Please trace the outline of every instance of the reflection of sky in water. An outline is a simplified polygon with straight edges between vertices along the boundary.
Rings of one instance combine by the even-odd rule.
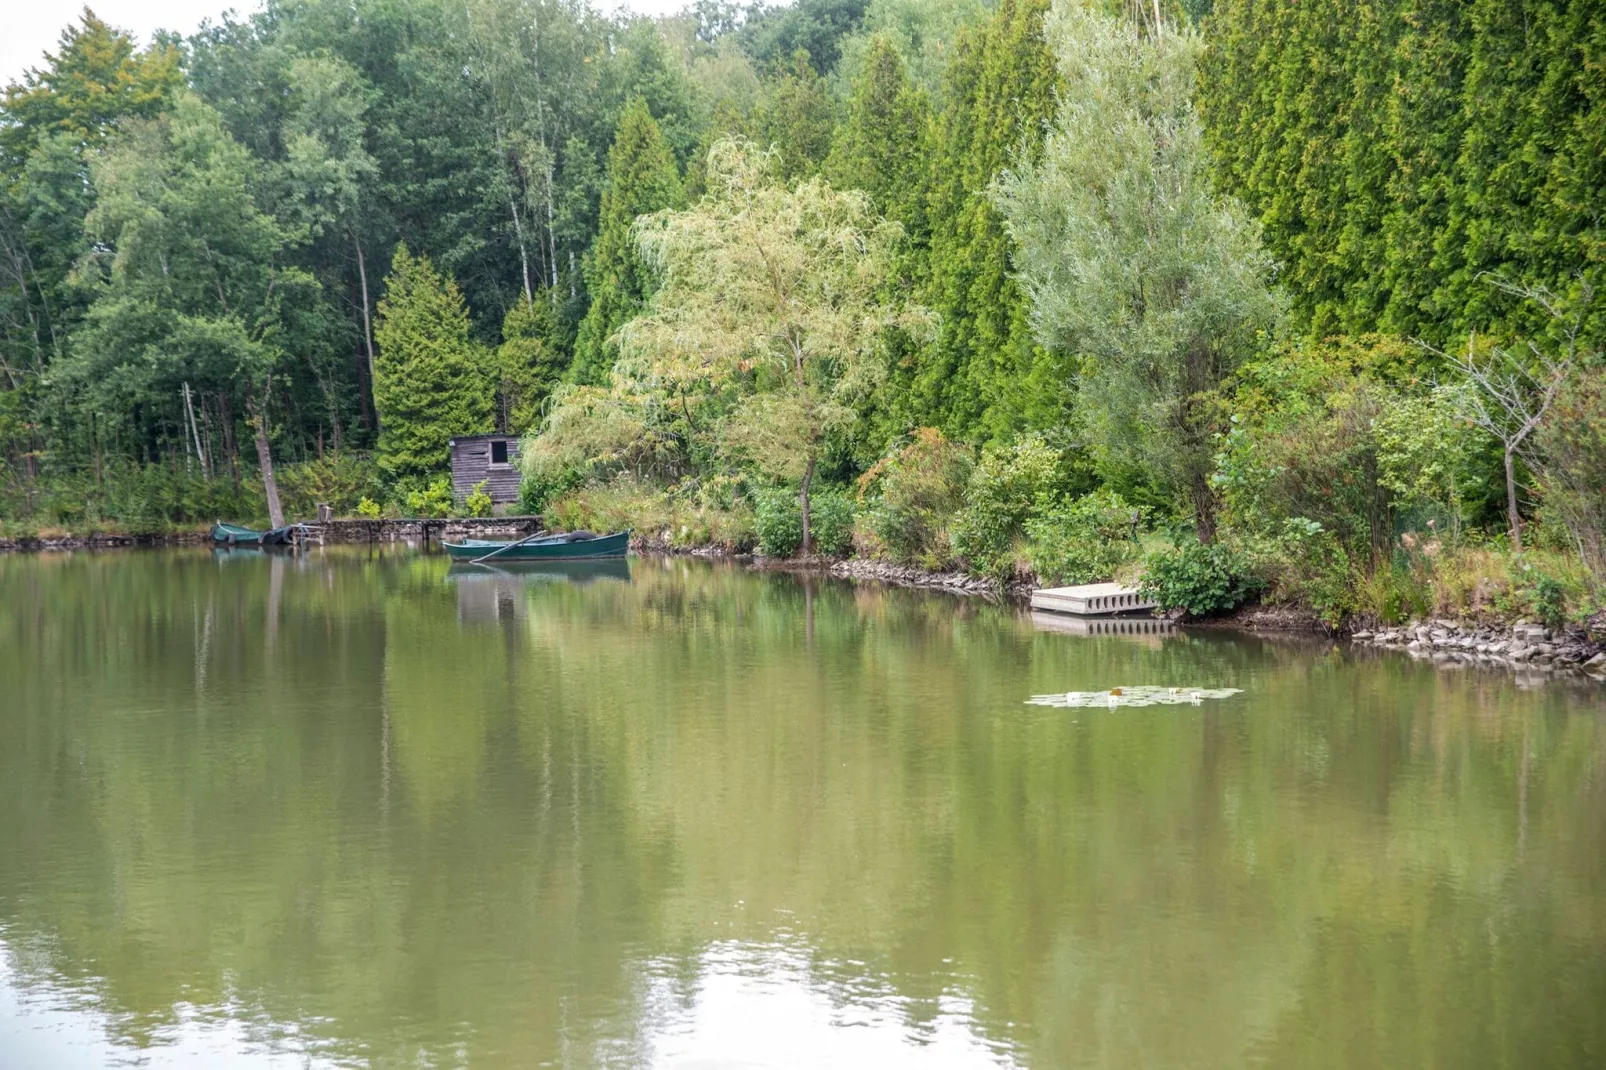
[[[804,949],[790,946],[716,943],[699,957],[691,993],[684,992],[672,963],[652,962],[645,968],[647,990],[642,1043],[649,1065],[666,1068],[787,1067],[990,1067],[1018,1065],[1008,1052],[983,1038],[974,1027],[972,1001],[952,987],[939,999],[935,1014],[911,1023],[909,1000],[897,995],[892,983],[851,971],[856,964],[840,964],[822,973]]]
[[[1006,1048],[981,1036],[974,1024],[972,1003],[955,982],[917,1022],[910,1005],[889,980],[866,975],[856,962],[819,966],[802,946],[718,943],[697,956],[687,979],[684,965],[657,959],[637,967],[642,998],[639,1020],[631,1023],[587,1023],[578,1031],[600,1037],[590,1055],[574,1052],[573,1064],[646,1065],[683,1070],[743,1067],[1010,1067],[1020,1065]],[[289,1068],[312,1070],[364,1063],[326,1055],[328,1042],[292,1025],[268,1021],[239,1003],[202,1008],[182,1003],[174,1006],[172,1020],[145,1033],[143,1047],[131,1034],[128,1022],[104,1010],[91,982],[74,984],[15,968],[21,956],[0,941],[0,1064],[7,1070],[69,1070],[80,1067]],[[321,1023],[306,1023],[306,1030],[319,1033]],[[610,1035],[618,1028],[634,1037]]]
[[[320,1070],[337,1064],[319,1058],[293,1027],[253,1019],[247,1008],[236,1005],[201,1008],[181,1003],[171,1008],[174,1020],[152,1031],[146,1047],[135,1045],[126,1021],[103,1010],[91,983],[69,984],[58,978],[19,975],[18,961],[24,958],[0,940],[0,1066],[7,1070],[75,1070],[79,1068],[128,1067],[225,1068]]]

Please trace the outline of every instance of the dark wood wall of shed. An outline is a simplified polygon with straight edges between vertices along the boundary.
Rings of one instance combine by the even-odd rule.
[[[491,461],[492,440],[481,439],[458,443],[452,447],[451,465],[454,498],[463,501],[481,481],[487,482],[487,492],[495,504],[507,503],[518,500],[520,473],[518,466],[519,444],[516,439],[508,439],[509,464],[492,466]]]

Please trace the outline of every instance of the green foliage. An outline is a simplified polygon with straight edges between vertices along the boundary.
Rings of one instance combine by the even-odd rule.
[[[1328,627],[1336,627],[1356,605],[1356,586],[1365,576],[1365,566],[1353,563],[1338,537],[1318,522],[1304,517],[1290,517],[1275,537],[1258,543],[1253,557],[1257,576],[1269,581],[1271,599],[1313,608]]]
[[[564,371],[565,359],[558,297],[549,290],[543,290],[532,300],[520,300],[507,312],[502,325],[502,342],[497,351],[497,363],[500,379],[498,394],[498,420],[503,430],[518,433],[533,430],[540,421],[542,406]]]
[[[1585,369],[1559,397],[1538,432],[1538,443],[1546,459],[1541,485],[1544,513],[1559,520],[1559,526],[1569,533],[1575,548],[1597,579],[1606,584],[1606,376],[1601,368]]]
[[[523,515],[540,515],[551,501],[584,485],[586,480],[584,471],[576,468],[556,468],[550,471],[545,469],[527,473],[520,479],[518,510]]]
[[[830,556],[843,556],[852,552],[856,514],[853,498],[841,490],[821,488],[810,495],[811,538],[818,553]]]
[[[1141,514],[1113,492],[1103,489],[1043,510],[1024,523],[1028,540],[1027,557],[1041,584],[1082,584],[1113,580],[1116,570],[1136,557],[1139,545],[1135,537]]]
[[[710,152],[708,193],[694,208],[647,217],[636,228],[642,252],[664,280],[645,311],[619,332],[625,355],[614,375],[615,398],[652,384],[648,407],[659,407],[675,396],[689,426],[692,422],[686,393],[732,397],[716,436],[721,454],[733,461],[748,464],[772,481],[797,482],[805,502],[823,449],[854,421],[853,403],[874,388],[882,339],[894,327],[909,328],[923,319],[921,310],[907,308],[883,287],[902,229],[875,214],[862,192],[835,190],[818,177],[783,187],[777,179],[778,155],[743,141],[722,141]],[[619,409],[599,406],[599,413],[617,416]],[[803,549],[811,548],[806,525]]]
[[[574,382],[598,385],[605,383],[618,353],[611,336],[640,308],[653,289],[653,280],[637,249],[631,230],[638,216],[679,206],[683,192],[674,158],[644,100],[638,97],[627,103],[608,157],[607,183],[602,196],[598,234],[585,260],[585,275],[592,303],[580,326],[569,376]]]
[[[404,245],[398,245],[386,283],[387,295],[378,305],[375,401],[383,422],[378,454],[380,466],[393,477],[420,477],[444,470],[449,462],[448,443],[451,437],[489,432],[494,421],[488,362],[470,336],[469,318],[461,293],[453,280],[442,278],[427,256],[412,257]]]
[[[1143,562],[1143,577],[1140,588],[1144,595],[1155,600],[1166,610],[1181,609],[1191,616],[1202,617],[1227,612],[1245,603],[1260,589],[1260,582],[1253,574],[1250,563],[1242,552],[1223,543],[1204,544],[1187,542],[1176,547],[1150,554]]]
[[[802,518],[798,497],[786,491],[771,490],[756,495],[754,513],[759,550],[769,557],[791,557],[802,548]],[[855,512],[851,497],[837,490],[821,488],[810,495],[811,536],[814,552],[830,556],[840,556],[851,552],[853,543]]]
[[[1210,45],[1201,78],[1201,102],[1226,189],[1245,199],[1264,224],[1268,247],[1284,266],[1295,318],[1313,337],[1378,330],[1448,342],[1474,331],[1524,334],[1541,319],[1478,282],[1483,272],[1562,291],[1577,272],[1599,278],[1605,255],[1598,224],[1606,210],[1606,93],[1599,78],[1585,74],[1606,32],[1606,12],[1593,0],[1523,3],[1489,0],[1467,3],[1356,4],[1333,0],[1294,4],[1249,0],[1220,0],[1207,23]]]
[[[894,451],[860,477],[860,499],[866,503],[860,518],[860,533],[866,549],[874,556],[887,556],[898,562],[932,568],[946,567],[954,554],[948,527],[962,506],[972,464],[968,449],[950,441],[934,428],[921,428],[907,445]]]
[[[493,512],[493,502],[490,496],[486,491],[487,481],[480,481],[465,498],[464,507],[466,515],[470,517],[490,517]]]
[[[776,152],[776,172],[782,182],[814,176],[831,150],[835,120],[834,109],[827,85],[811,62],[808,53],[800,49],[792,57],[790,67],[770,83],[755,109],[753,120],[762,145]]]
[[[159,114],[182,84],[179,49],[169,41],[161,41],[148,50],[137,51],[134,39],[115,30],[86,8],[77,26],[68,26],[60,36],[58,53],[47,55],[44,67],[28,70],[21,82],[8,85],[0,105],[8,120],[0,129],[0,158],[9,172],[27,158],[44,138],[65,134],[88,149],[96,149],[121,122],[132,117],[152,118]]]
[[[1107,479],[1136,469],[1192,501],[1201,541],[1212,539],[1215,525],[1213,418],[1209,397],[1259,343],[1258,332],[1274,325],[1279,309],[1268,284],[1272,264],[1259,246],[1258,229],[1235,202],[1217,194],[1192,97],[1198,38],[1185,28],[1145,37],[1133,25],[1069,4],[1051,15],[1049,31],[1066,89],[1040,158],[1024,162],[998,182],[997,198],[1018,248],[1022,283],[1031,295],[1034,331],[1044,347],[1081,355],[1077,412]]]
[[[750,7],[740,35],[745,49],[762,65],[775,66],[792,59],[801,51],[816,70],[828,71],[836,65],[843,38],[857,29],[864,17],[869,0],[797,0],[789,4],[766,7]]]
[[[382,508],[378,502],[365,496],[359,502],[356,509],[356,515],[361,518],[369,520],[378,520],[382,515]]]
[[[756,544],[755,517],[746,501],[721,494],[707,495],[708,485],[682,484],[666,488],[645,484],[627,475],[606,484],[594,484],[571,490],[549,501],[544,511],[546,525],[561,529],[607,531],[633,529],[639,537],[655,543],[683,549],[711,547],[730,552],[751,551]]]
[[[1052,507],[1063,494],[1087,489],[1067,471],[1067,458],[1041,435],[1028,435],[1007,447],[989,446],[971,473],[965,493],[965,504],[952,523],[953,549],[978,572],[999,578],[1013,570],[1015,546],[1034,511]]]
[[[453,494],[449,477],[438,476],[433,478],[407,477],[397,482],[396,494],[404,509],[406,516],[417,518],[447,518],[453,515]]]
[[[991,5],[985,0],[870,0],[861,33],[843,42],[842,53],[837,69],[837,78],[851,82],[861,75],[869,55],[879,41],[886,41],[896,49],[907,67],[912,82],[930,97],[940,97],[954,45],[966,25],[986,20]]]
[[[801,547],[803,528],[800,506],[797,497],[788,492],[773,491],[757,495],[754,513],[759,550],[766,556],[782,558],[794,556]]]
[[[1066,414],[1065,368],[1036,346],[1029,325],[1029,303],[1017,280],[1002,216],[987,193],[1004,168],[1034,157],[1053,111],[1059,80],[1043,28],[1049,0],[1000,0],[990,19],[978,27],[964,29],[955,45],[943,94],[947,107],[937,124],[928,197],[929,254],[917,274],[923,302],[935,312],[940,326],[935,339],[889,381],[882,402],[902,425],[939,425],[949,436],[974,442],[1024,428],[1052,426]]]
[[[924,191],[929,166],[928,107],[923,96],[911,85],[900,56],[888,41],[878,37],[872,44],[862,71],[854,83],[845,121],[836,129],[835,142],[823,171],[837,188],[864,190],[878,211],[899,222],[910,236],[924,233]]]
[[[358,509],[362,500],[383,498],[382,475],[376,463],[367,454],[343,453],[294,464],[279,465],[276,471],[278,485],[287,517],[313,518],[318,503],[328,503],[337,517],[348,515]]]

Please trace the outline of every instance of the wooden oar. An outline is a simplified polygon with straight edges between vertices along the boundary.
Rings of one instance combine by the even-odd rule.
[[[543,535],[542,531],[538,531],[514,543],[507,544],[488,554],[472,560],[470,564],[478,565],[500,554],[525,544]]]

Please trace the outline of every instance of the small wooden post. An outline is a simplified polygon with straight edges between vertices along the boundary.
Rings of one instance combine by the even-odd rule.
[[[317,521],[321,524],[330,522],[332,519],[332,507],[329,503],[319,502],[316,506]]]

